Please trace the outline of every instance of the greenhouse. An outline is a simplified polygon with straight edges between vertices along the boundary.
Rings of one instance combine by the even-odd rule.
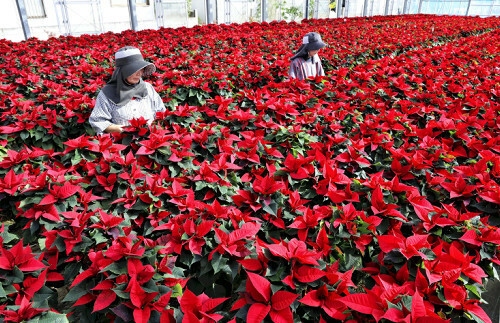
[[[311,322],[500,323],[500,0],[67,0],[4,0],[0,28],[0,322],[159,322],[274,322],[278,323]]]

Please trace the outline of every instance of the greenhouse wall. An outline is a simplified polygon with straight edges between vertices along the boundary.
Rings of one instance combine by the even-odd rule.
[[[97,34],[105,32],[120,32],[132,28],[127,0],[67,0],[63,1],[57,0],[52,1],[44,0],[33,1],[24,0],[27,9],[29,29],[32,37],[36,37],[40,39],[46,39],[53,36],[66,35]],[[197,16],[193,17],[188,17],[188,7],[186,1],[162,1],[163,7],[158,9],[154,0],[136,0],[137,30],[156,29],[160,27],[170,27],[193,26],[199,23]],[[14,41],[24,40],[23,32],[20,18],[16,4],[16,0],[1,0],[6,2],[6,5],[0,14],[0,38],[5,38]],[[36,11],[34,7],[29,8],[33,3],[38,4],[37,8],[42,8],[42,15],[37,17],[30,17],[29,10]],[[162,10],[162,19],[158,19],[158,12]]]
[[[306,11],[310,12],[308,18],[325,18],[412,14],[464,15],[488,17],[500,15],[500,0],[329,0],[266,0],[264,9],[262,0],[136,0],[136,8],[137,30],[187,26],[207,23],[206,7],[208,3],[211,10],[208,23],[226,24],[262,21],[263,11],[267,21],[294,21],[299,22],[306,17]],[[25,39],[16,2],[23,1],[29,12],[27,21],[30,29],[30,36],[45,39],[52,36],[67,35],[96,34],[109,31],[118,32],[132,28],[127,0],[3,0],[6,4],[0,15],[0,38],[18,41]]]

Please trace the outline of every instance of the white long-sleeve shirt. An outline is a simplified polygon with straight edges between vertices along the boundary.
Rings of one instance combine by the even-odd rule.
[[[147,90],[147,96],[143,98],[136,98],[130,101],[125,106],[118,106],[113,102],[101,91],[97,97],[95,106],[90,116],[89,121],[92,127],[98,134],[102,134],[107,127],[113,124],[120,125],[130,125],[129,119],[144,117],[151,124],[156,117],[156,113],[165,111],[165,106],[161,98],[150,83],[145,82]]]
[[[305,79],[309,77],[324,76],[325,74],[319,57],[316,53],[313,57],[306,60],[300,57],[295,58],[291,63],[289,73],[290,78],[294,78],[300,80]]]

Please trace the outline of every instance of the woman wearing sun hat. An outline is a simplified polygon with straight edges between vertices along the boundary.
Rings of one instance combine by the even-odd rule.
[[[303,41],[301,46],[291,59],[289,74],[291,78],[302,80],[309,77],[324,76],[325,74],[318,53],[326,44],[322,40],[320,35],[315,32],[310,32],[303,37]]]
[[[165,111],[165,107],[160,97],[151,84],[143,81],[142,76],[151,75],[156,69],[155,64],[144,61],[143,57],[139,49],[131,46],[126,46],[118,50],[115,54],[115,69],[110,80],[103,88],[97,96],[96,103],[89,119],[90,124],[98,134],[105,132],[109,133],[116,132],[122,132],[122,127],[130,124],[129,120],[142,117],[151,123],[155,119],[156,113]]]

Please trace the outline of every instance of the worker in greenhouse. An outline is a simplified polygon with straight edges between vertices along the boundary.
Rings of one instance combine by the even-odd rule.
[[[141,77],[151,75],[156,69],[155,65],[145,61],[139,49],[131,46],[126,46],[118,50],[115,54],[115,69],[111,78],[98,94],[95,106],[90,116],[89,121],[94,130],[99,134],[106,133],[117,133],[122,132],[122,127],[129,125],[129,120],[142,117],[150,123],[155,119],[156,113],[165,111],[165,107],[160,97],[151,84],[144,81]]]
[[[292,60],[290,65],[289,74],[290,77],[295,79],[302,80],[310,77],[323,76],[325,75],[318,52],[327,45],[322,40],[320,35],[315,32],[310,32],[303,37],[303,41],[301,46],[291,59]]]

